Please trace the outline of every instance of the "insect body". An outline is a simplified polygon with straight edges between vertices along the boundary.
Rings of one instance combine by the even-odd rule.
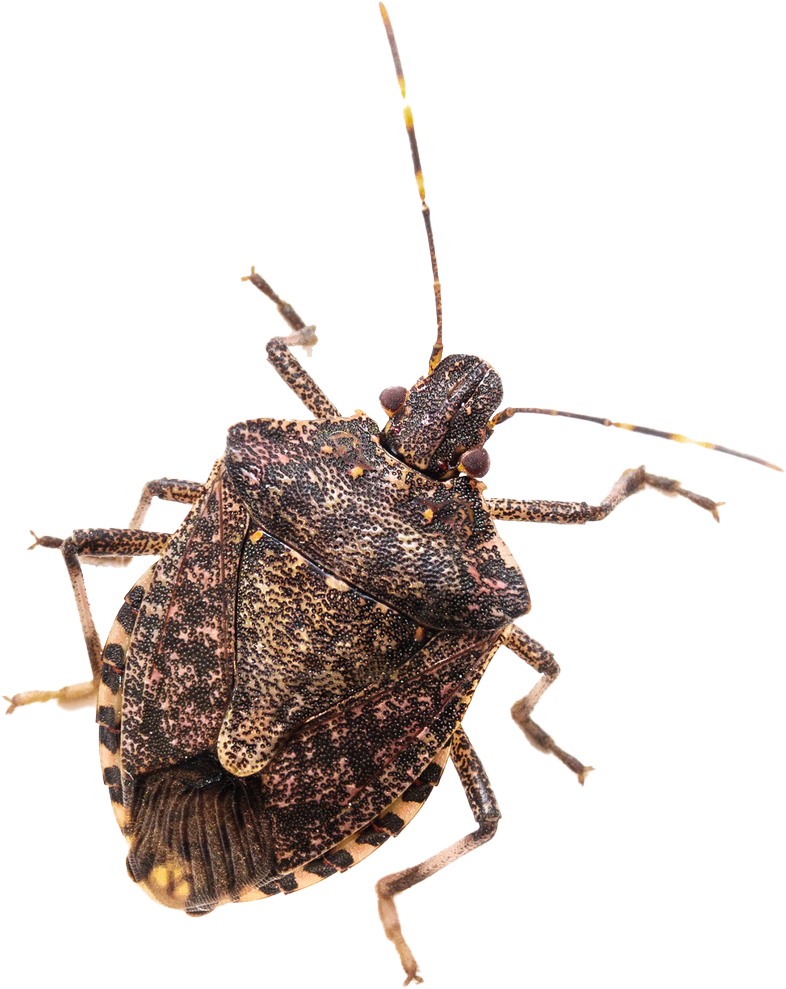
[[[199,914],[224,901],[298,889],[301,865],[310,879],[355,862],[346,845],[377,847],[398,820],[389,807],[395,801],[419,805],[438,779],[441,757],[503,626],[529,606],[525,583],[466,483],[460,484],[453,503],[440,486],[411,471],[381,450],[372,421],[361,417],[308,423],[259,420],[232,429],[227,454],[186,525],[170,542],[161,565],[131,592],[104,655],[104,681],[98,706],[105,723],[104,756],[114,801],[124,806],[131,848],[129,871],[161,900]],[[201,819],[201,800],[215,813],[216,792],[233,808],[220,811],[221,819],[242,816],[254,835],[238,841],[216,832]],[[465,545],[455,539],[452,524],[427,523],[421,505],[439,501],[446,515],[460,513]],[[182,828],[172,826],[173,785],[186,804]],[[481,580],[492,584],[497,593],[472,594]],[[207,838],[185,840],[182,833],[202,827]],[[446,548],[442,567],[434,568],[435,546]],[[121,727],[122,760],[115,760],[117,730]],[[202,579],[177,580],[177,571],[204,575]],[[214,641],[230,662],[216,664]],[[422,586],[424,596],[413,601],[410,587]],[[423,550],[423,530],[431,544]]]
[[[105,781],[130,844],[130,875],[160,901],[198,914],[231,899],[249,899],[300,888],[357,862],[406,825],[432,789],[450,756],[462,779],[479,828],[443,856],[381,887],[383,921],[396,939],[391,896],[494,834],[498,812],[487,779],[460,725],[475,686],[498,644],[506,643],[544,676],[539,687],[517,707],[517,719],[532,741],[562,757],[583,781],[587,768],[556,747],[528,718],[532,707],[557,671],[550,654],[511,624],[530,607],[524,580],[493,528],[493,518],[582,522],[603,517],[624,497],[646,485],[686,495],[671,482],[639,471],[627,472],[602,506],[483,498],[483,453],[500,396],[493,371],[476,358],[448,357],[412,388],[382,393],[390,419],[381,435],[367,417],[341,418],[278,344],[271,356],[297,384],[314,418],[306,422],[252,419],[231,429],[226,453],[205,485],[158,481],[147,493],[195,504],[189,518],[176,534],[88,530],[74,534],[65,555],[78,585],[78,557],[163,552],[162,561],[130,590],[101,657],[98,707]],[[283,312],[299,341],[309,343],[308,330],[288,309]],[[398,946],[408,977],[415,977],[414,963],[400,939]],[[435,439],[426,427],[432,409],[444,432]]]

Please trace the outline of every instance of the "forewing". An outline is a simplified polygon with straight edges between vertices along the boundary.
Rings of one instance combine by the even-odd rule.
[[[233,680],[235,621],[235,599],[238,564],[249,517],[219,461],[208,481],[206,498],[194,507],[172,539],[158,564],[136,621],[128,658],[124,692],[122,746],[124,768],[133,774],[170,766],[214,746],[229,700]]]
[[[408,788],[448,741],[466,709],[474,687],[496,648],[496,635],[464,634],[435,636],[410,670],[404,667],[393,684],[375,684],[309,722],[283,742],[261,775],[270,795],[268,809],[272,825],[275,855],[280,870],[291,869],[320,855],[369,822]]]

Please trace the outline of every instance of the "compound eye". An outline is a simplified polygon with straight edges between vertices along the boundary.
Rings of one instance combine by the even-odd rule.
[[[476,478],[481,478],[487,474],[490,468],[490,458],[485,448],[481,446],[467,451],[462,455],[459,462],[464,471],[470,476]]]
[[[389,416],[391,416],[400,411],[404,406],[408,394],[407,389],[401,386],[393,386],[383,390],[379,397],[382,407]]]

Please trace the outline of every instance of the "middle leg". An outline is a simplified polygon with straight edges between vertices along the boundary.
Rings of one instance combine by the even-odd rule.
[[[54,699],[60,702],[91,698],[96,695],[102,668],[102,648],[89,605],[80,559],[107,556],[127,557],[148,555],[157,556],[162,555],[171,536],[167,533],[158,533],[135,529],[92,529],[76,531],[65,540],[42,536],[36,543],[51,548],[60,548],[70,577],[90,663],[92,679],[82,683],[69,685],[58,690],[33,690],[21,692],[5,698],[11,704],[6,712],[10,714],[18,707]]]
[[[510,625],[502,635],[502,642],[536,671],[541,674],[541,678],[527,695],[515,703],[511,710],[512,718],[521,729],[531,744],[540,751],[553,754],[565,765],[575,773],[579,782],[583,785],[589,772],[593,771],[593,767],[584,766],[580,761],[557,746],[552,737],[530,718],[532,711],[545,692],[558,676],[560,669],[552,653],[514,625]]]

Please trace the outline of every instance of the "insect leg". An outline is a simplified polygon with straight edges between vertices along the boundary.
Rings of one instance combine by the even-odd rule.
[[[134,529],[90,529],[74,531],[73,535],[63,541],[61,549],[71,580],[93,675],[93,683],[97,686],[101,673],[101,645],[91,614],[79,557],[90,557],[112,556],[127,557],[147,555],[161,556],[170,538],[170,534]]]
[[[11,703],[6,713],[11,713],[19,706],[56,699],[60,702],[80,700],[95,696],[101,675],[101,643],[96,630],[86,592],[80,557],[162,555],[171,534],[150,532],[136,529],[91,529],[75,531],[72,536],[64,540],[53,537],[38,537],[35,545],[61,549],[71,581],[90,662],[92,679],[86,682],[67,686],[55,691],[24,691],[6,699]]]
[[[453,733],[451,745],[451,758],[457,770],[469,804],[478,825],[476,830],[420,864],[382,878],[376,885],[379,912],[386,935],[396,948],[407,977],[404,984],[422,982],[414,956],[402,934],[394,897],[432,875],[491,839],[495,833],[501,814],[491,786],[482,764],[460,724]]]
[[[153,497],[166,501],[171,501],[186,504],[193,504],[197,502],[204,496],[206,488],[203,483],[164,478],[150,481],[145,484],[139,503],[128,528],[135,529],[141,528]]]
[[[492,498],[487,500],[488,509],[494,518],[503,520],[545,522],[563,524],[582,524],[589,521],[598,521],[604,519],[627,497],[647,487],[653,488],[671,496],[682,496],[707,511],[719,522],[718,509],[722,504],[682,488],[680,481],[646,473],[645,468],[641,466],[623,472],[607,497],[596,507],[583,502],[561,502],[537,500],[529,501],[501,498]]]
[[[502,642],[536,671],[541,674],[541,678],[527,695],[512,706],[511,713],[514,721],[521,729],[531,744],[540,751],[553,754],[577,775],[579,782],[583,785],[587,775],[594,768],[585,766],[574,757],[557,746],[552,737],[531,719],[531,713],[540,699],[559,674],[560,669],[552,653],[514,625],[510,625],[502,635]]]
[[[267,345],[268,360],[285,382],[297,395],[315,417],[319,418],[338,417],[340,413],[289,350],[290,346],[300,345],[309,353],[317,341],[314,326],[306,326],[303,320],[289,304],[280,299],[268,283],[252,269],[250,274],[241,280],[249,281],[275,303],[278,311],[293,331],[288,337],[273,337]]]

